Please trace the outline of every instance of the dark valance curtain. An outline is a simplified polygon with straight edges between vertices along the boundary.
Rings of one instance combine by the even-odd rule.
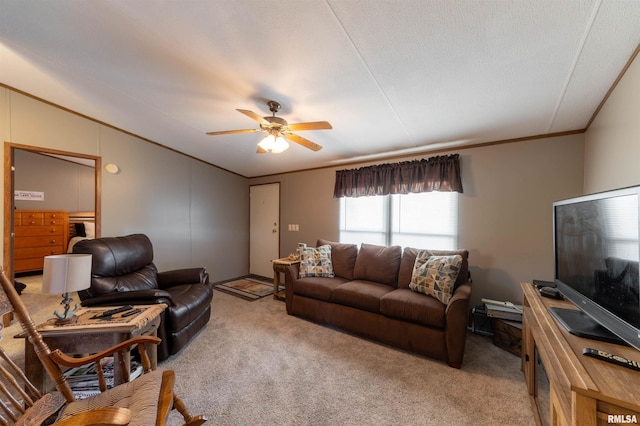
[[[413,193],[437,191],[448,191],[463,192],[460,172],[459,153],[447,156],[440,156],[417,160],[397,163],[383,164],[347,170],[337,170],[334,191],[334,197],[354,197],[380,195]]]

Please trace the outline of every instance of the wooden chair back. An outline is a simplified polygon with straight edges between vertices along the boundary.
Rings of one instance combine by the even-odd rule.
[[[145,345],[159,343],[159,338],[148,336],[140,336],[121,343],[94,355],[81,358],[72,358],[57,350],[52,352],[39,333],[24,304],[14,287],[0,267],[0,315],[13,311],[34,349],[36,354],[49,376],[54,382],[58,391],[42,396],[19,368],[0,346],[0,357],[6,365],[0,367],[0,426],[9,425],[38,424],[59,410],[61,406],[75,400],[72,390],[60,366],[74,367],[90,363],[96,363],[100,391],[104,392],[107,386],[100,365],[100,360],[117,352],[121,353],[121,359],[132,343],[138,345],[142,365],[145,372],[151,371],[151,364]],[[187,426],[201,426],[207,419],[203,415],[192,416],[181,399],[173,393],[173,372],[166,371],[171,379],[163,387],[158,404],[158,421],[166,418],[166,413],[174,407],[183,417]],[[94,410],[96,415],[89,413],[81,419],[67,419],[66,424],[116,424],[116,420],[126,425],[130,416],[123,415],[124,408],[106,407]],[[110,418],[112,422],[102,422],[102,418]]]
[[[56,392],[42,396],[36,388],[27,378],[24,373],[19,367],[9,356],[5,350],[0,345],[0,425],[38,424],[57,412],[67,401],[64,394]],[[14,287],[0,269],[0,316],[13,311],[21,320],[21,324],[27,324],[26,331],[30,328],[28,324],[33,324],[23,303]],[[68,394],[74,398],[64,376],[58,366],[57,370],[60,375],[59,384],[61,389],[68,389]],[[40,351],[44,354],[51,352],[40,339]],[[56,373],[56,368],[52,368],[52,372]]]
[[[36,354],[46,370],[48,374],[53,380],[59,392],[63,395],[67,402],[74,401],[74,397],[71,389],[59,365],[54,362],[51,358],[51,350],[43,340],[28,312],[25,305],[12,284],[0,267],[0,312],[3,308],[7,312],[13,311],[17,319],[21,325],[29,341],[34,347]]]
[[[39,424],[56,413],[66,402],[62,394],[58,392],[41,395],[16,364],[10,358],[4,349],[0,348],[0,376],[0,425]]]

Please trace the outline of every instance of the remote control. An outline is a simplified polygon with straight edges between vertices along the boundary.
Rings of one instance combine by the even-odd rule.
[[[126,317],[134,315],[139,313],[142,312],[141,309],[136,308],[122,314],[121,317]]]
[[[607,352],[591,348],[583,348],[583,355],[592,357],[608,362],[619,365],[638,371],[640,371],[640,363],[628,359],[621,356],[612,354]]]
[[[538,290],[542,296],[561,300],[563,299],[563,297],[559,290],[556,288],[546,287],[542,287]]]
[[[108,310],[100,314],[95,315],[90,319],[97,319],[102,318],[109,317],[115,314],[129,310],[133,309],[134,308],[130,305],[126,305],[128,306],[124,306]]]
[[[539,289],[544,287],[555,288],[556,286],[555,282],[551,281],[547,281],[539,280],[534,279],[532,282],[535,287]]]

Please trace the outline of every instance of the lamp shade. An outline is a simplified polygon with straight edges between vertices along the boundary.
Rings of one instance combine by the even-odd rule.
[[[283,137],[279,136],[274,136],[273,134],[269,134],[258,144],[262,149],[268,152],[275,154],[280,153],[288,149],[289,145],[287,141]]]
[[[289,145],[287,141],[282,137],[278,136],[279,137],[276,137],[273,143],[271,150],[272,153],[280,153],[288,149]]]
[[[60,255],[45,256],[44,261],[42,291],[46,293],[56,293],[61,294],[68,293],[85,289],[89,287],[91,282],[92,254],[64,254]]]

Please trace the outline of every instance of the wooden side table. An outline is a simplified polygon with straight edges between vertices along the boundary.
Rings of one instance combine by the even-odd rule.
[[[549,312],[550,307],[578,309],[567,300],[558,300],[542,297],[532,284],[523,282],[523,320],[522,367],[537,424],[594,426],[606,424],[635,423],[640,416],[640,383],[639,372],[582,355],[583,348],[589,347],[608,352],[636,361],[640,360],[639,352],[632,347],[582,338],[569,333]]]
[[[114,315],[112,320],[94,320],[88,319],[96,314],[114,307],[102,307],[80,308],[76,315],[80,318],[76,324],[60,326],[53,326],[54,319],[37,326],[38,331],[51,350],[59,349],[67,355],[82,355],[96,353],[136,336],[156,336],[161,319],[160,315],[167,306],[163,304],[151,305],[133,306],[142,310],[139,314],[129,317],[123,317],[119,314]],[[43,395],[55,386],[48,376],[25,333],[20,333],[14,338],[25,338],[25,375]],[[121,370],[121,365],[130,370],[130,353],[125,353],[124,359],[120,360],[120,354],[114,354],[114,386],[124,382],[125,372]],[[148,345],[147,351],[153,368],[157,367],[157,349],[155,345]]]
[[[284,273],[287,266],[299,263],[299,260],[292,260],[288,258],[282,258],[278,259],[272,260],[274,275],[273,286],[274,284],[273,298],[277,300],[285,300],[285,290],[279,290],[280,284],[280,273]]]

